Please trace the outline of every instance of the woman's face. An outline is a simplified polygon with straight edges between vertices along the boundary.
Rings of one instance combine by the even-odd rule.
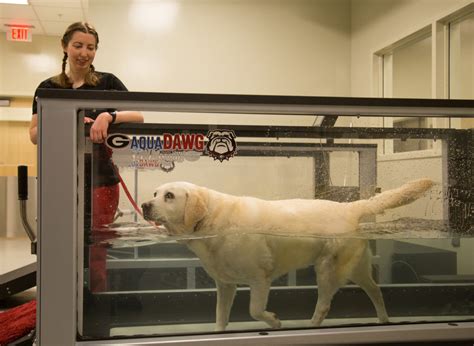
[[[68,62],[71,70],[79,72],[87,73],[94,59],[96,51],[96,45],[97,43],[94,35],[76,31],[69,42],[66,47],[63,47],[68,56]]]

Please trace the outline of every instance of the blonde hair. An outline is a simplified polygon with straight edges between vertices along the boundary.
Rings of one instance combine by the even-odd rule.
[[[93,26],[85,22],[75,22],[68,27],[65,32],[61,40],[62,47],[66,48],[75,32],[82,32],[88,34],[92,34],[96,40],[96,44],[95,48],[98,49],[99,38],[97,32]],[[52,80],[54,83],[64,88],[68,88],[72,87],[72,84],[65,72],[67,61],[68,56],[65,51],[62,63],[62,71],[60,74],[53,77]],[[100,79],[98,74],[96,73],[93,65],[91,63],[90,69],[86,75],[84,83],[88,85],[95,86],[99,83]]]

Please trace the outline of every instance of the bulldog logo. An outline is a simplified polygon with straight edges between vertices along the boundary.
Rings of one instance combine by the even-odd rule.
[[[161,170],[167,173],[171,172],[175,167],[175,163],[172,161],[162,161],[160,165]]]
[[[209,140],[206,147],[207,152],[209,156],[221,162],[224,160],[228,160],[233,157],[236,152],[237,148],[235,140],[236,136],[233,130],[212,130],[208,132],[207,136]]]

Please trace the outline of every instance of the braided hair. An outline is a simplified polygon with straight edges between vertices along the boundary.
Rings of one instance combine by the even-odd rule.
[[[75,22],[68,27],[65,32],[61,40],[62,47],[66,48],[72,38],[72,37],[75,32],[82,32],[87,34],[91,34],[95,37],[96,41],[96,49],[97,49],[99,41],[98,33],[93,26],[85,22]],[[71,88],[72,84],[67,75],[65,71],[66,69],[68,55],[65,51],[62,62],[62,72],[52,78],[53,82],[61,87],[66,88]],[[84,84],[94,86],[98,84],[100,80],[99,75],[95,71],[94,67],[91,63],[90,70],[86,73]]]

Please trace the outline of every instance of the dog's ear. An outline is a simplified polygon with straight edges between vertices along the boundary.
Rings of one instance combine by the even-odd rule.
[[[207,137],[210,139],[208,140],[212,140],[216,135],[216,131],[214,130],[212,130],[208,132]]]
[[[208,211],[205,198],[205,194],[203,191],[196,190],[188,192],[188,196],[185,207],[184,218],[184,224],[187,229],[192,228],[200,221],[204,218]]]

